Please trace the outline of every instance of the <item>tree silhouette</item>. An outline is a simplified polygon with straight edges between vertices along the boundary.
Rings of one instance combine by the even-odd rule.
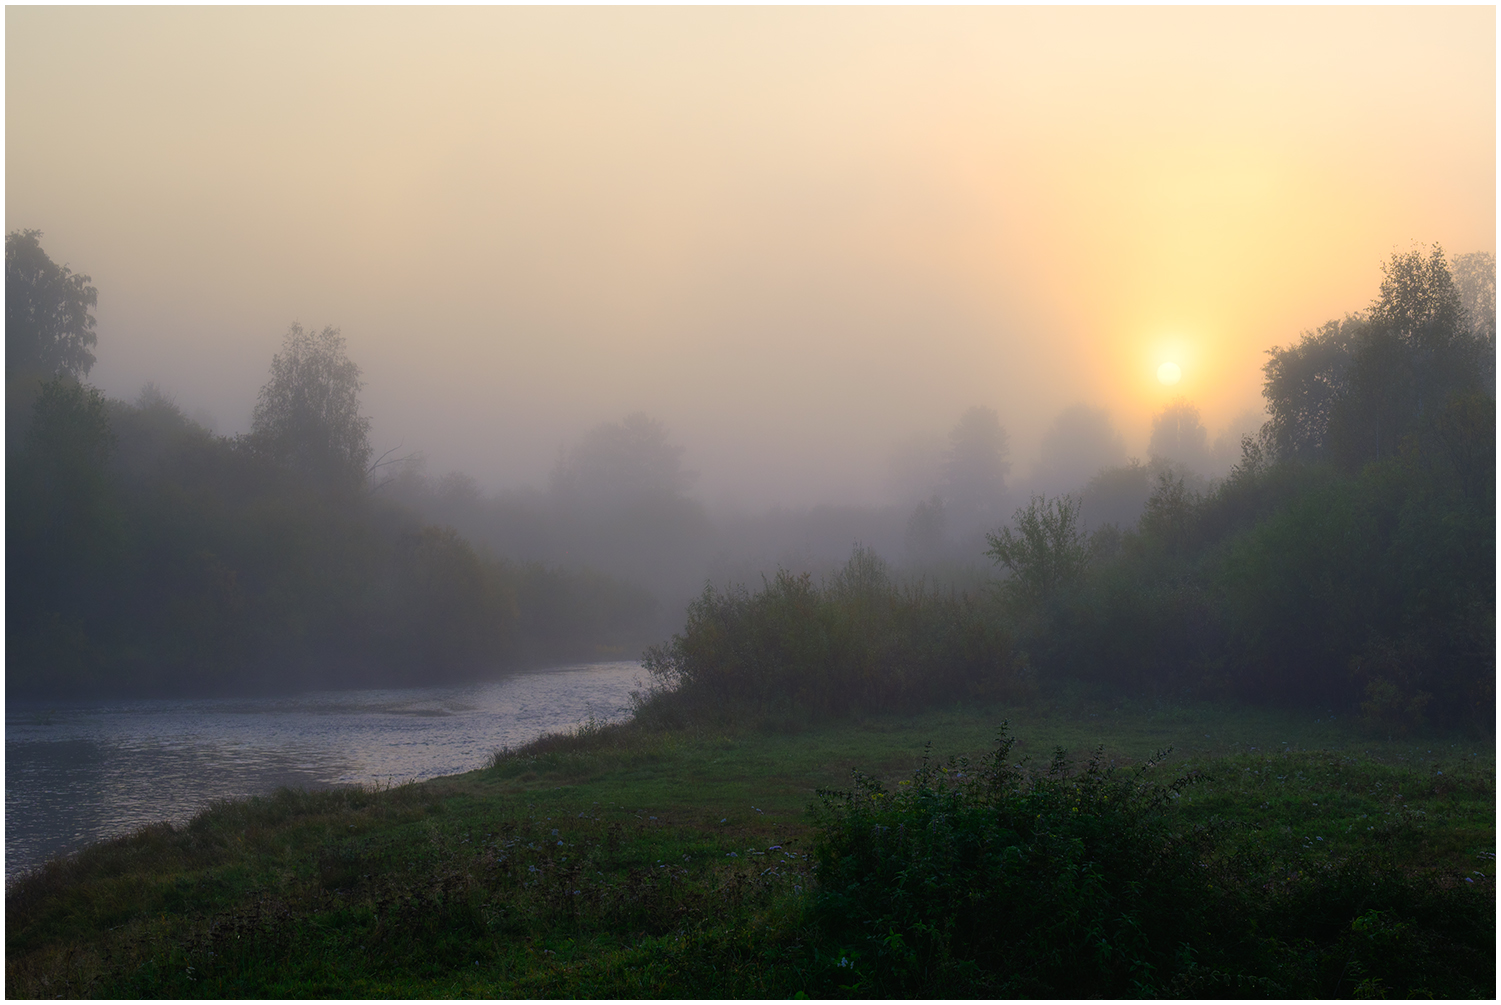
[[[662,501],[682,496],[692,484],[694,474],[682,468],[682,448],[669,443],[667,429],[662,423],[642,413],[634,413],[620,422],[601,424],[590,431],[559,463],[552,474],[551,491],[561,502],[586,508],[610,507],[652,500]]]
[[[1150,456],[1176,462],[1196,472],[1204,472],[1209,460],[1207,431],[1201,422],[1197,408],[1185,399],[1177,398],[1154,417],[1149,449]]]
[[[371,420],[359,414],[360,368],[346,356],[344,340],[338,329],[328,326],[315,333],[294,322],[285,336],[282,351],[273,357],[270,380],[262,387],[253,415],[252,447],[299,474],[325,484],[349,487],[364,484],[371,453],[368,435]]]
[[[1104,470],[1122,464],[1126,458],[1125,444],[1114,428],[1107,411],[1077,404],[1066,409],[1057,416],[1043,437],[1040,456],[1033,482],[1043,488],[1055,490],[1076,490],[1081,488],[1094,476]]]
[[[1400,441],[1415,430],[1425,415],[1439,409],[1451,395],[1478,387],[1493,367],[1493,348],[1473,334],[1441,248],[1435,244],[1426,256],[1418,250],[1394,254],[1384,266],[1380,294],[1368,311],[1368,324],[1351,345],[1345,391],[1330,421],[1330,440],[1334,455],[1351,468],[1396,453]]]
[[[40,247],[38,230],[20,230],[8,232],[5,245],[6,297],[6,374],[27,372],[50,376],[61,373],[77,379],[88,374],[95,361],[91,348],[96,344],[95,318],[90,312],[97,304],[97,292],[88,275],[74,275],[67,266],[57,266]]]
[[[1485,255],[1464,256],[1463,282],[1456,282],[1438,245],[1425,254],[1417,249],[1392,255],[1384,266],[1380,294],[1365,313],[1326,323],[1316,332],[1305,332],[1297,345],[1269,351],[1264,392],[1271,417],[1265,429],[1274,452],[1283,459],[1337,460],[1351,469],[1396,453],[1402,440],[1413,433],[1455,395],[1481,391],[1494,395],[1494,259]]]
[[[1028,506],[1017,510],[1013,517],[1015,528],[1003,527],[996,533],[987,533],[987,555],[1010,572],[1009,587],[1025,598],[1035,601],[1045,599],[1061,588],[1077,583],[1082,576],[1088,559],[1087,539],[1079,523],[1080,505],[1077,499],[1067,495],[1051,500],[1034,495]]]
[[[1451,271],[1471,332],[1493,345],[1495,340],[1497,316],[1496,303],[1496,267],[1495,256],[1488,252],[1474,252],[1454,257]]]
[[[977,406],[967,410],[950,433],[949,446],[944,458],[944,496],[954,514],[965,517],[987,516],[999,508],[1006,486],[1006,478],[1009,471],[1009,439],[994,410]]]

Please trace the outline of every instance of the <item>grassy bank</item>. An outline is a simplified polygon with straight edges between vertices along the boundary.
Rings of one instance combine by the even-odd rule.
[[[1494,751],[1489,741],[1378,739],[1341,720],[1225,706],[1122,701],[1080,691],[1038,698],[1026,706],[942,709],[908,717],[886,716],[780,733],[607,730],[541,742],[469,774],[381,791],[293,793],[214,806],[182,828],[159,826],[50,864],[7,890],[7,994],[11,996],[764,996],[868,994],[883,991],[869,953],[819,915],[817,789],[849,789],[852,767],[898,786],[919,764],[928,740],[936,754],[984,755],[1004,718],[1018,740],[1009,758],[1045,768],[1058,745],[1080,758],[1102,746],[1104,763],[1134,771],[1165,746],[1175,748],[1156,773],[1195,778],[1165,812],[1175,833],[1214,822],[1219,862],[1256,857],[1255,876],[1279,878],[1266,897],[1300,896],[1356,862],[1408,890],[1399,906],[1333,904],[1338,931],[1269,931],[1280,969],[1255,987],[1178,986],[1184,994],[1493,993],[1495,935],[1433,921],[1437,904],[1454,917],[1494,916]]]

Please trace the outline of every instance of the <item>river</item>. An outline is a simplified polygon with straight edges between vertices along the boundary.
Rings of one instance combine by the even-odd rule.
[[[144,699],[90,702],[7,702],[5,744],[5,862],[7,879],[54,857],[158,821],[185,822],[212,801],[268,793],[284,786],[312,789],[354,784],[395,784],[467,771],[483,766],[498,747],[521,745],[546,733],[569,729],[590,719],[618,720],[629,715],[630,692],[643,688],[647,674],[636,661],[565,666],[518,673],[496,681],[463,686],[314,692],[271,698],[209,699]]]

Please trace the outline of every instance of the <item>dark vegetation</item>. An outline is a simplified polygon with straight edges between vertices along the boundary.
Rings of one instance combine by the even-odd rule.
[[[1494,810],[1495,551],[1494,276],[1488,315],[1464,299],[1439,250],[1394,256],[1375,304],[1271,354],[1265,370],[1269,421],[1217,484],[1195,478],[1182,457],[1208,449],[1191,405],[1177,403],[1158,425],[1165,455],[1101,472],[1080,496],[1036,497],[983,539],[1002,578],[977,589],[901,575],[865,548],[824,580],[783,570],[756,589],[709,586],[690,606],[684,627],[645,659],[657,685],[630,723],[544,739],[467,776],[381,792],[293,793],[212,808],[181,829],[163,825],[44,866],[7,890],[7,994],[119,996],[356,995],[1291,997],[1492,996],[1495,987]],[[226,679],[263,665],[464,667],[479,654],[542,645],[545,629],[631,609],[619,583],[500,562],[369,491],[369,453],[358,436],[306,436],[270,420],[290,397],[264,393],[251,436],[217,440],[150,396],[124,407],[63,376],[36,385],[24,441],[10,453],[11,669],[93,683],[122,668],[221,666]],[[660,427],[638,417],[604,430],[563,462],[550,493],[573,527],[645,526],[683,502],[683,475]],[[971,458],[906,528],[918,550],[953,521],[978,520],[1004,483],[1004,431],[979,409],[957,426],[949,459]],[[295,353],[323,353],[338,384],[338,334],[292,331],[270,389]],[[1050,735],[1104,744],[1081,766],[1051,748]],[[910,752],[931,735],[965,756],[913,765]],[[589,479],[633,451],[649,479]],[[986,755],[975,720],[1018,722]],[[352,429],[361,419],[336,396],[320,400]],[[1093,416],[1071,419],[1114,454]],[[1189,742],[1173,757],[1142,738]],[[626,496],[596,508],[596,494],[620,484]],[[1316,744],[1287,743],[1316,720]]]
[[[674,725],[704,717],[722,723],[759,715],[768,721],[796,721],[857,712],[920,707],[957,698],[987,700],[1024,694],[1031,685],[1030,675],[1019,665],[992,599],[985,596],[894,584],[884,562],[868,550],[857,548],[849,563],[824,586],[815,585],[810,576],[781,572],[760,591],[707,589],[689,608],[686,628],[667,645],[650,648],[643,663],[660,686],[637,716]]]
[[[850,950],[858,990],[881,995],[1024,997],[1384,997],[1387,990],[1461,996],[1494,983],[1494,885],[1403,872],[1394,847],[1409,835],[1387,820],[1381,836],[1339,856],[1283,855],[1225,819],[1182,812],[1176,803],[1206,776],[1193,770],[1165,784],[1152,780],[1153,761],[1135,770],[1110,770],[1099,751],[1078,771],[1059,748],[1044,772],[1011,761],[1014,742],[1003,729],[994,749],[977,766],[961,756],[940,767],[927,760],[894,790],[857,772],[853,792],[824,793],[824,831],[815,856],[820,889],[814,913]],[[1265,758],[1215,764],[1215,774],[1288,769]]]
[[[1485,744],[1375,742],[1340,724],[1230,707],[1100,702],[1045,694],[1019,711],[1018,744],[984,753],[986,725],[1009,713],[993,706],[823,724],[792,735],[611,727],[543,741],[467,775],[380,791],[290,792],[212,807],[183,827],[160,825],[51,863],[8,887],[6,992],[11,997],[570,996],[608,997],[1135,996],[1232,997],[1491,996],[1494,985],[1494,763]],[[1090,736],[1121,753],[1078,767],[1045,755],[1049,738]],[[937,735],[976,762],[916,763],[923,737]],[[835,791],[852,762],[873,769],[848,792]],[[1155,767],[1151,748],[1167,741],[1186,751]],[[820,811],[806,813],[813,787],[826,789]]]
[[[710,590],[691,606],[685,629],[647,659],[664,686],[659,705],[721,715],[724,708],[894,709],[971,695],[1012,693],[1034,678],[1083,680],[1111,688],[1248,700],[1362,715],[1374,727],[1395,735],[1433,725],[1488,731],[1493,727],[1495,663],[1495,423],[1493,327],[1469,319],[1440,251],[1393,256],[1378,300],[1366,314],[1306,335],[1298,345],[1269,353],[1266,392],[1272,417],[1259,436],[1244,439],[1241,460],[1224,480],[1199,490],[1171,461],[1116,469],[1099,475],[1080,497],[1035,498],[988,538],[988,554],[1007,575],[988,595],[897,586],[879,561],[862,550],[825,587],[782,573],[756,594],[738,588]],[[1136,525],[1084,527],[1083,505],[1105,513],[1109,498],[1146,492]],[[1196,413],[1179,403],[1168,410],[1153,439],[1203,445]]]
[[[135,403],[112,401],[80,381],[92,364],[94,288],[46,258],[33,231],[7,237],[7,694],[77,698],[119,693],[205,693],[343,684],[392,685],[472,678],[504,665],[548,660],[629,657],[648,641],[657,615],[655,598],[643,588],[588,570],[502,560],[383,496],[359,402],[359,373],[336,330],[290,329],[257,405],[250,435],[215,437],[150,386]]]

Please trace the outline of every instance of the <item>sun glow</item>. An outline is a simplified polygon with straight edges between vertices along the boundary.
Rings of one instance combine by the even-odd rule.
[[[1157,376],[1160,383],[1169,386],[1177,384],[1181,378],[1182,374],[1180,367],[1176,363],[1168,361],[1161,364],[1157,371]]]

